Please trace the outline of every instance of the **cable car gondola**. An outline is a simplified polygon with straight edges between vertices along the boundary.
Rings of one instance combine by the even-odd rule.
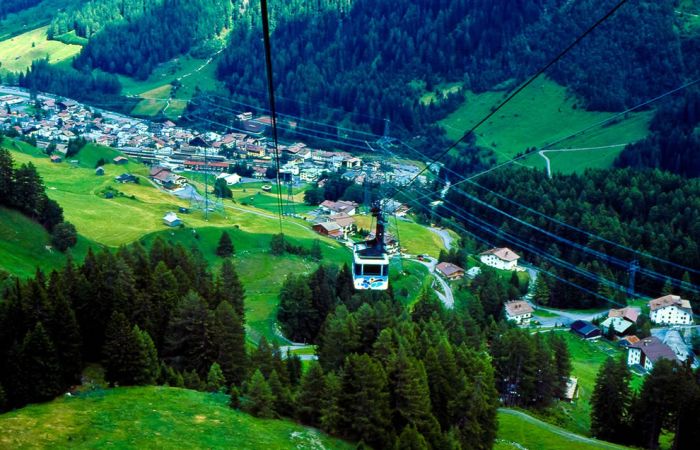
[[[383,214],[379,203],[375,203],[372,208],[371,212],[376,221],[376,228],[373,239],[360,243],[356,243],[353,247],[353,281],[355,289],[360,290],[384,290],[388,289],[389,283],[389,257],[385,248],[385,224]]]

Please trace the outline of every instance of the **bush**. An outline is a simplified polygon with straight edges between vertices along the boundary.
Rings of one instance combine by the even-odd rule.
[[[74,225],[69,222],[61,222],[54,227],[51,240],[53,246],[61,252],[65,252],[69,248],[75,246],[77,243],[77,232]]]

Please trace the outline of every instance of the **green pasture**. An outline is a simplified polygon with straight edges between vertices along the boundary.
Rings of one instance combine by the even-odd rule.
[[[79,45],[70,45],[54,40],[47,40],[47,31],[48,27],[41,27],[4,40],[0,43],[0,72],[15,72],[26,71],[31,65],[34,60],[48,58],[50,63],[55,64],[71,59],[79,53],[82,47]]]
[[[317,430],[299,425],[289,421],[258,419],[228,407],[228,396],[167,387],[133,387],[111,389],[82,393],[72,397],[61,397],[51,402],[28,406],[21,409],[0,415],[0,447],[17,449],[32,448],[154,448],[171,449],[194,448],[278,449],[301,448],[345,449],[353,448],[350,444],[328,436]]]
[[[508,160],[528,148],[545,146],[611,117],[615,113],[587,111],[579,100],[567,92],[566,88],[546,78],[535,81],[476,131],[477,143],[494,151],[500,161]],[[653,110],[637,113],[631,113],[609,125],[596,127],[576,137],[556,144],[553,148],[573,148],[592,147],[633,142],[646,137]],[[464,104],[457,110],[439,122],[453,141],[458,138],[510,94],[504,91],[491,91],[479,94],[468,92]],[[593,167],[600,167],[603,163],[596,153],[567,153],[563,158],[578,158],[577,164],[583,169],[590,159]],[[526,164],[539,165],[533,158],[544,160],[537,154],[529,157]],[[562,162],[555,167],[566,168],[566,163]]]

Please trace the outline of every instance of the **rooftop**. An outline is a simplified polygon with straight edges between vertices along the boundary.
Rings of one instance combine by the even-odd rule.
[[[639,348],[646,356],[649,359],[654,363],[660,359],[676,360],[676,356],[673,350],[668,345],[664,344],[661,340],[654,336],[646,338],[630,345],[629,348]]]
[[[689,301],[681,298],[680,296],[670,294],[650,301],[649,304],[650,310],[652,311],[663,308],[669,306],[675,306],[682,309],[691,310],[691,306]]]
[[[505,303],[505,308],[508,315],[512,317],[526,314],[530,314],[534,311],[532,307],[527,302],[520,300],[516,300],[514,301],[510,301]]]
[[[517,254],[508,248],[493,248],[482,253],[482,255],[493,255],[502,260],[508,262],[515,261],[521,258]]]

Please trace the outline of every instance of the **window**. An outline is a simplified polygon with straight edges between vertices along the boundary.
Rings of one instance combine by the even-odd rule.
[[[364,275],[375,276],[382,276],[383,274],[383,266],[381,265],[364,265]]]
[[[362,265],[360,264],[354,264],[354,274],[357,276],[361,276],[362,274]]]

